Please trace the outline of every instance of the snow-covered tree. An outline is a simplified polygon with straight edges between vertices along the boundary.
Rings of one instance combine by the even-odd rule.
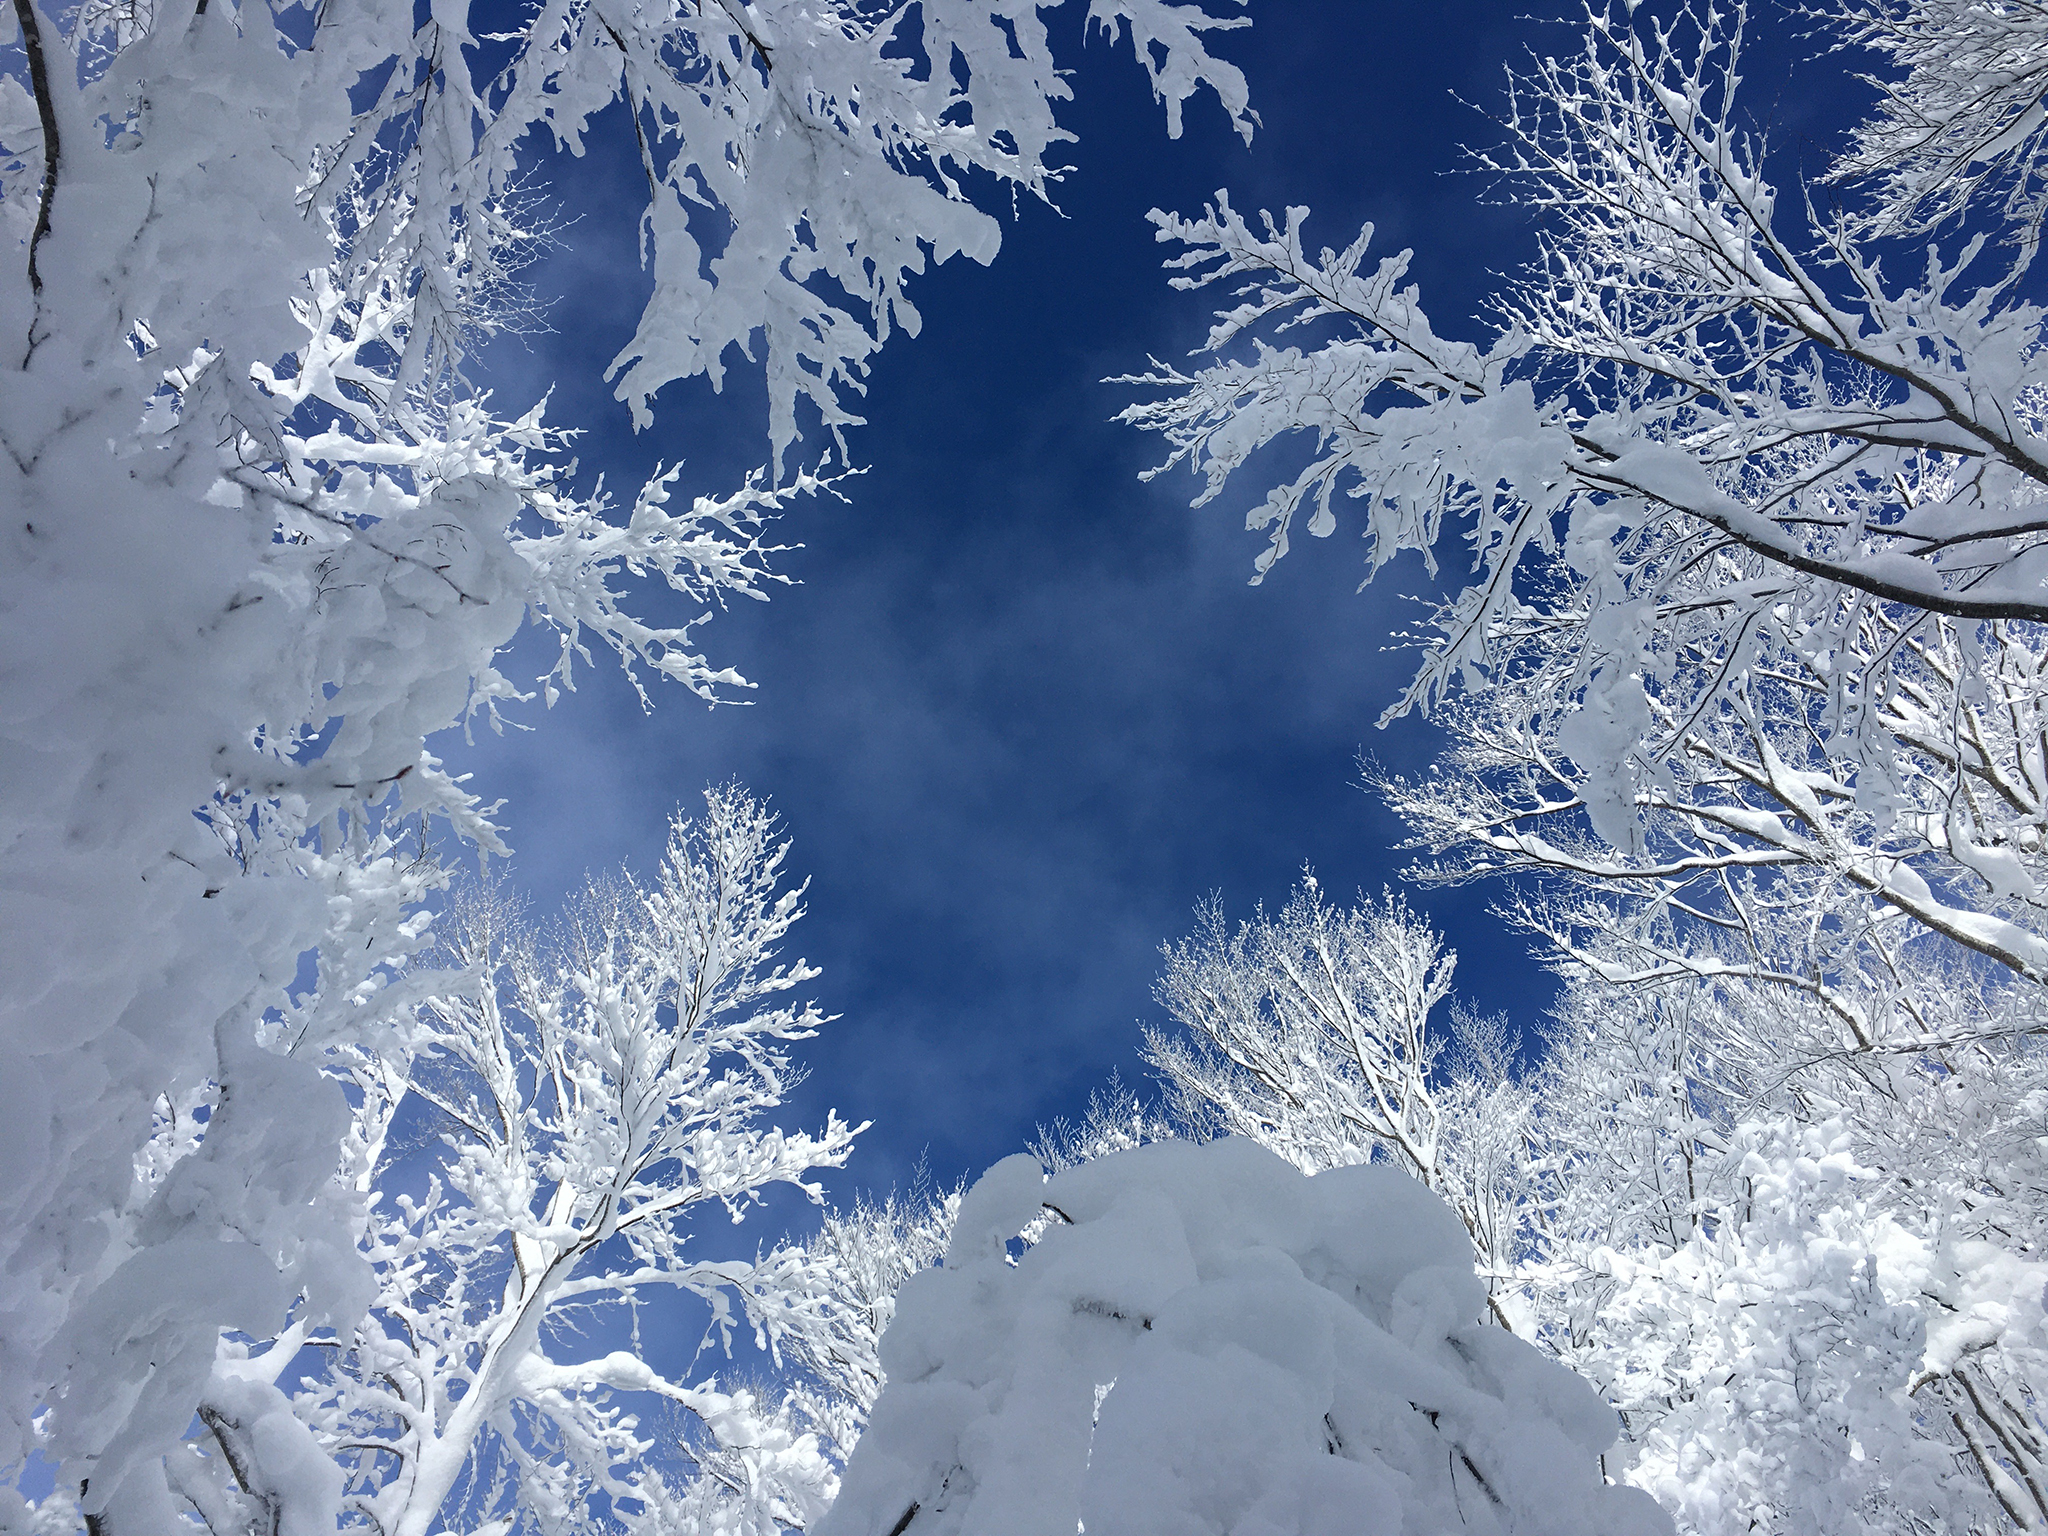
[[[1258,1142],[1308,1173],[1365,1162],[1388,1161],[1446,1200],[1465,1223],[1497,1310],[1524,1251],[1529,1095],[1514,1073],[1514,1051],[1503,1020],[1479,1019],[1455,1002],[1448,1021],[1433,1016],[1450,993],[1456,958],[1427,919],[1390,893],[1341,908],[1332,905],[1313,875],[1306,875],[1278,915],[1261,910],[1232,930],[1215,898],[1198,910],[1195,936],[1167,947],[1156,997],[1175,1025],[1146,1031],[1144,1053],[1166,1093],[1163,1112],[1148,1112],[1133,1096],[1117,1119],[1132,1130],[1125,1147],[1175,1134],[1198,1140],[1233,1134]],[[1121,1148],[1100,1132],[1086,1146],[1089,1157]]]
[[[921,1166],[909,1189],[879,1197],[860,1195],[848,1208],[828,1210],[805,1248],[812,1266],[822,1275],[830,1300],[821,1326],[793,1336],[787,1349],[797,1376],[788,1393],[791,1409],[822,1435],[842,1464],[856,1445],[886,1380],[879,1361],[879,1343],[895,1314],[896,1294],[911,1276],[938,1263],[945,1254],[965,1185],[942,1189],[932,1184],[928,1170]]]
[[[1651,770],[1658,753],[1638,741],[1662,706],[1682,717],[1671,672],[1693,659],[1667,642],[1666,588],[1707,567],[1733,667],[1705,668],[1694,707],[1728,706],[1753,629],[1843,654],[1873,604],[1967,621],[2042,620],[2039,524],[2038,311],[2023,295],[2034,251],[2028,200],[1964,199],[1981,226],[1949,235],[1921,218],[1931,184],[1901,164],[1893,117],[1857,134],[1825,200],[1781,196],[1737,98],[1747,10],[1705,3],[1591,10],[1582,47],[1517,78],[1502,123],[1506,147],[1480,157],[1540,219],[1541,259],[1498,298],[1501,324],[1486,346],[1437,338],[1405,278],[1412,252],[1365,270],[1371,227],[1344,250],[1307,253],[1304,208],[1255,228],[1222,196],[1197,219],[1155,213],[1161,239],[1182,245],[1180,286],[1238,285],[1206,344],[1219,359],[1191,374],[1162,366],[1140,381],[1172,392],[1126,412],[1207,477],[1206,500],[1264,445],[1299,431],[1313,440],[1309,465],[1272,491],[1252,521],[1272,531],[1260,572],[1286,552],[1296,511],[1309,504],[1312,535],[1335,530],[1337,490],[1362,502],[1372,570],[1408,549],[1432,556],[1452,532],[1474,552],[1473,580],[1439,615],[1439,636],[1403,704],[1438,700],[1460,675],[1489,674],[1521,627],[1532,569],[1559,555],[1589,578],[1576,682],[1588,698],[1581,738],[1597,800],[1608,800]],[[1969,78],[1966,56],[1997,23],[1945,28],[1942,20],[1973,8],[1937,3],[1862,8],[1851,0],[1837,20],[1912,65],[1896,102]],[[2008,163],[2031,155],[2047,125],[2025,115],[1984,147]],[[1886,231],[1924,231],[1913,280],[1885,275]],[[1275,347],[1267,337],[1327,319],[1340,334],[1318,347]],[[2039,71],[2040,32],[2026,24],[2007,39]],[[1972,103],[1960,86],[1951,101],[1958,114],[1997,109],[1996,92]]]
[[[505,850],[488,806],[440,767],[427,738],[527,696],[493,659],[527,618],[561,641],[539,691],[551,700],[594,646],[711,698],[745,681],[703,654],[696,626],[727,600],[768,593],[771,515],[817,484],[818,457],[788,466],[802,424],[841,432],[874,349],[919,321],[905,284],[930,261],[994,255],[1000,226],[972,198],[1049,189],[1068,85],[1035,4],[934,0],[906,12],[856,2],[553,0],[486,19],[460,0],[334,6],[213,0],[47,6],[15,0],[0,47],[0,506],[0,764],[0,1274],[0,1469],[51,1459],[97,1521],[160,1524],[160,1469],[208,1393],[222,1329],[269,1338],[288,1314],[345,1332],[374,1293],[351,1236],[357,1210],[329,1187],[350,1111],[320,1065],[334,1049],[395,1050],[393,1029],[436,984],[411,963],[431,941],[421,901],[446,880],[426,824],[479,852]],[[611,368],[640,421],[665,383],[701,375],[718,385],[735,349],[767,372],[771,471],[722,494],[686,497],[668,470],[621,501],[571,487],[541,403],[494,404],[475,368],[479,343],[521,322],[521,255],[545,232],[548,176],[601,132],[627,136],[647,175],[641,225],[652,290],[637,333]],[[1170,119],[1205,85],[1249,133],[1243,78],[1205,45],[1243,17],[1172,0],[1097,0],[1092,24],[1130,39]],[[663,578],[698,616],[657,627],[622,606],[624,576]],[[162,1127],[198,1142],[164,1172]]]
[[[2040,1054],[1985,1045],[1930,1061],[1842,1054],[1789,1075],[1779,1066],[1782,1039],[1829,1027],[1813,1001],[1745,980],[1626,989],[1583,977],[1559,1005],[1552,1048],[1528,1087],[1535,1109],[1514,1311],[1518,1326],[1591,1378],[1623,1413],[1629,1433],[1610,1467],[1658,1493],[1686,1530],[1718,1531],[1732,1522],[1785,1531],[2030,1530],[2040,1521],[2041,1383],[2048,1379],[2039,1132],[2044,1105]]]
[[[1998,1032],[1937,1054],[1839,1050],[1840,1020],[1811,993],[1729,971],[1618,985],[1596,965],[1576,965],[1538,1063],[1523,1066],[1504,1023],[1453,1009],[1448,1031],[1359,980],[1363,967],[1314,963],[1365,946],[1376,916],[1406,942],[1379,951],[1427,954],[1426,977],[1451,960],[1424,924],[1388,902],[1335,913],[1305,886],[1278,920],[1261,913],[1231,933],[1212,908],[1193,941],[1169,947],[1159,998],[1176,1022],[1147,1036],[1173,1130],[1195,1142],[1223,1133],[1269,1147],[1308,1172],[1376,1161],[1431,1185],[1461,1217],[1492,1318],[1578,1370],[1620,1411],[1627,1434],[1605,1457],[1606,1471],[1657,1493],[1688,1531],[2008,1530],[2038,1523],[2048,1332],[2041,1130],[2047,1109],[2041,1052]],[[1417,1042],[1434,1068],[1393,1078],[1438,1129],[1427,1171],[1359,1112],[1339,1113]],[[1920,998],[1967,993],[1970,977],[1901,969],[1901,986]],[[1133,1100],[1115,1118],[1136,1125],[1155,1115]],[[1305,1007],[1302,977],[1315,977],[1327,1001]],[[1627,952],[1637,939],[1617,931],[1610,952]]]
[[[1367,779],[1409,825],[1411,845],[1430,856],[1414,873],[1435,884],[1506,874],[1537,877],[1545,897],[1523,901],[1516,913],[1558,952],[1622,985],[1651,984],[1677,976],[1734,976],[1805,994],[1835,1020],[1814,1050],[1909,1051],[2038,1027],[2044,939],[2042,726],[2048,633],[2033,625],[1967,626],[1870,609],[1847,656],[1753,636],[1733,704],[1673,724],[1674,749],[1660,757],[1657,781],[1626,806],[1632,845],[1609,844],[1590,814],[1570,698],[1574,653],[1533,623],[1509,670],[1482,694],[1443,707],[1452,746],[1431,773],[1408,778],[1368,767]],[[1886,652],[1891,693],[1856,705],[1873,715],[1861,741],[1833,727],[1831,701],[1841,673],[1861,677]],[[1717,659],[1717,611],[1704,576],[1666,622],[1675,650]],[[1905,977],[1955,971],[1953,984],[1916,991]],[[1554,591],[1582,595],[1586,582],[1562,580]]]
[[[1392,1160],[1434,1190],[1438,1183],[1441,1115],[1430,1079],[1440,1040],[1429,1016],[1450,991],[1455,962],[1429,924],[1392,896],[1337,909],[1326,900],[1314,876],[1307,874],[1279,915],[1262,910],[1232,931],[1216,898],[1199,910],[1195,937],[1168,947],[1156,997],[1182,1029],[1147,1033],[1146,1056],[1168,1086],[1175,1119],[1213,1134],[1249,1135],[1309,1173],[1378,1156]]]
[[[1473,1532],[1654,1534],[1671,1524],[1640,1490],[1604,1483],[1597,1459],[1615,1436],[1615,1419],[1590,1389],[1524,1341],[1483,1321],[1485,1302],[1458,1219],[1413,1179],[1390,1166],[1347,1166],[1308,1176],[1244,1137],[1199,1144],[1178,1140],[1117,1152],[1047,1179],[1027,1153],[997,1163],[965,1196],[944,1265],[906,1283],[881,1355],[890,1378],[819,1536],[1066,1536],[1081,1526],[1096,1536],[1178,1532]],[[1054,1216],[1019,1253],[1015,1239]]]
[[[1311,533],[1335,530],[1337,490],[1363,502],[1371,568],[1457,536],[1475,560],[1401,705],[1444,706],[1460,681],[1478,719],[1455,717],[1489,791],[1460,812],[1426,794],[1405,808],[1465,859],[1695,889],[1757,870],[1797,868],[1861,887],[1878,906],[2037,982],[2048,974],[2033,873],[2042,589],[2040,314],[2028,297],[2036,214],[2030,179],[2042,125],[1967,81],[1999,47],[2003,80],[2035,78],[2046,46],[2033,23],[1970,7],[1903,3],[1842,10],[1842,34],[1904,65],[1834,171],[1825,199],[1781,196],[1737,98],[1747,14],[1738,4],[1592,11],[1582,48],[1517,80],[1502,122],[1507,147],[1480,158],[1540,220],[1541,260],[1498,298],[1502,324],[1486,348],[1434,336],[1400,254],[1366,269],[1370,230],[1343,252],[1306,253],[1303,209],[1257,229],[1222,198],[1198,220],[1158,215],[1161,237],[1183,244],[1181,286],[1242,285],[1207,343],[1219,360],[1190,374],[1160,367],[1145,380],[1173,392],[1125,414],[1164,433],[1215,495],[1258,449],[1296,432],[1312,439],[1308,466],[1273,490],[1253,519],[1273,531],[1260,571],[1285,552],[1297,508],[1312,502]],[[1843,1027],[1861,1046],[1926,1032],[1841,995]],[[1318,324],[1339,332],[1323,345],[1277,346],[1279,331]]]
[[[1041,1124],[1026,1149],[1053,1175],[1110,1154],[1174,1138],[1191,1132],[1181,1115],[1158,1103],[1149,1102],[1125,1083],[1115,1069],[1106,1084],[1091,1090],[1086,1108],[1077,1121],[1061,1115],[1049,1126]]]
[[[801,909],[801,888],[779,889],[786,848],[765,808],[734,786],[708,791],[702,816],[675,820],[657,883],[644,887],[621,875],[593,885],[548,942],[521,926],[499,887],[471,891],[459,905],[443,944],[466,984],[425,1002],[398,1052],[344,1056],[357,1108],[349,1148],[367,1209],[362,1247],[376,1286],[366,1313],[351,1329],[331,1330],[308,1308],[276,1337],[231,1341],[201,1403],[197,1436],[163,1463],[165,1512],[188,1508],[217,1536],[357,1528],[397,1536],[461,1529],[726,1531],[761,1536],[805,1524],[829,1502],[837,1477],[814,1435],[793,1428],[778,1398],[667,1375],[640,1350],[643,1316],[659,1322],[684,1294],[709,1308],[709,1341],[729,1351],[735,1327],[777,1353],[816,1347],[834,1327],[831,1278],[800,1249],[781,1245],[748,1260],[701,1256],[690,1241],[694,1222],[714,1210],[736,1222],[776,1183],[819,1197],[809,1174],[843,1164],[857,1131],[832,1116],[819,1136],[787,1132],[768,1121],[791,1080],[790,1048],[827,1022],[814,1006],[786,1000],[816,969],[775,956]],[[664,1405],[696,1426],[682,1445],[661,1443]],[[394,1128],[411,1126],[411,1148],[394,1145]]]
[[[1521,1274],[1508,1314],[1594,1376],[1630,1419],[1629,1466],[1696,1530],[2039,1529],[2044,1503],[2038,1142],[2044,1014],[2042,662],[2048,614],[2043,314],[2036,302],[2048,30],[2035,7],[1851,0],[1805,14],[1870,69],[1871,105],[1817,185],[1787,191],[1790,163],[1744,113],[1745,8],[1684,2],[1590,7],[1580,48],[1538,57],[1513,82],[1497,147],[1477,159],[1536,218],[1541,255],[1497,297],[1495,330],[1478,344],[1436,336],[1402,255],[1369,261],[1371,236],[1311,255],[1302,210],[1248,222],[1223,194],[1198,218],[1155,215],[1183,288],[1233,287],[1198,367],[1155,365],[1127,419],[1162,432],[1214,498],[1261,453],[1277,466],[1251,524],[1271,532],[1257,575],[1287,552],[1297,512],[1326,537],[1355,500],[1373,574],[1402,552],[1467,551],[1400,709],[1428,708],[1453,734],[1446,759],[1426,777],[1371,776],[1412,828],[1424,880],[1519,876],[1505,907],[1574,977],[1547,1065],[1521,1096],[1457,1108],[1498,1147]]]

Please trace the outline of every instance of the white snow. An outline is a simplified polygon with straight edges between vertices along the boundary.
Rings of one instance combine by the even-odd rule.
[[[1598,1454],[1616,1438],[1617,1420],[1587,1385],[1503,1329],[1486,1324],[1468,1238],[1450,1209],[1406,1174],[1385,1166],[1350,1166],[1308,1176],[1246,1139],[1199,1144],[1171,1141],[1111,1155],[1044,1180],[1031,1157],[999,1162],[967,1196],[946,1265],[911,1279],[881,1349],[889,1379],[818,1536],[1263,1536],[1411,1536],[1454,1531],[1649,1536],[1672,1528],[1648,1494],[1603,1482]],[[1048,1210],[1054,1223],[1014,1257],[1001,1238]]]

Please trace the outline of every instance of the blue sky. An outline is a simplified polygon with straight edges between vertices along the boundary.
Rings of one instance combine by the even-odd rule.
[[[1574,34],[1529,20],[1527,0],[1412,6],[1357,0],[1255,4],[1255,26],[1219,44],[1247,73],[1265,128],[1247,150],[1209,98],[1188,111],[1186,138],[1171,142],[1129,52],[1079,40],[1079,7],[1056,19],[1078,73],[1065,122],[1079,135],[1058,211],[1025,205],[990,269],[955,261],[914,288],[925,333],[891,341],[871,379],[847,502],[800,505],[781,525],[796,586],[708,626],[708,650],[759,683],[751,705],[710,711],[674,688],[644,717],[624,681],[599,669],[529,732],[446,750],[489,797],[505,796],[516,881],[545,913],[590,870],[658,860],[666,818],[710,780],[737,777],[774,801],[795,841],[791,867],[813,883],[795,948],[824,968],[816,995],[841,1018],[803,1053],[811,1072],[790,1121],[815,1122],[828,1104],[875,1125],[838,1189],[900,1182],[922,1152],[943,1180],[1015,1151],[1037,1123],[1077,1110],[1114,1068],[1133,1081],[1161,941],[1186,933],[1195,902],[1217,889],[1234,915],[1283,901],[1305,862],[1336,893],[1398,881],[1397,824],[1355,785],[1358,751],[1419,768],[1435,750],[1426,722],[1372,728],[1412,661],[1387,647],[1423,574],[1406,561],[1361,595],[1356,522],[1325,543],[1302,540],[1262,588],[1246,585],[1260,540],[1242,527],[1259,482],[1196,512],[1190,475],[1139,483],[1159,444],[1109,420],[1130,394],[1102,378],[1190,350],[1214,304],[1167,289],[1145,210],[1190,209],[1224,185],[1241,207],[1311,205],[1319,238],[1336,246],[1373,218],[1382,250],[1416,248],[1415,274],[1440,332],[1475,335],[1485,294],[1532,250],[1528,224],[1461,169],[1461,145],[1490,138],[1481,107],[1500,101],[1503,65],[1526,44],[1563,52]],[[630,488],[655,460],[685,459],[684,490],[721,491],[767,457],[763,393],[743,372],[722,396],[673,385],[658,401],[656,428],[637,437],[598,376],[631,331],[646,289],[633,254],[636,166],[595,157],[570,173],[563,244],[532,273],[554,329],[490,357],[500,405],[518,408],[552,382],[551,420],[589,426],[581,463]],[[1459,989],[1480,1008],[1533,1024],[1552,987],[1478,891],[1418,894],[1460,952]]]

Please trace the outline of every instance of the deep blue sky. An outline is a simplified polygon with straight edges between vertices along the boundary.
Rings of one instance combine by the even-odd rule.
[[[1524,216],[1486,202],[1487,182],[1462,173],[1460,146],[1491,139],[1481,107],[1500,100],[1502,67],[1526,43],[1561,53],[1574,35],[1527,19],[1528,0],[1412,6],[1365,0],[1273,0],[1219,47],[1245,69],[1265,128],[1247,150],[1209,97],[1190,106],[1185,139],[1171,143],[1129,51],[1079,40],[1079,6],[1055,21],[1077,70],[1062,212],[1026,205],[991,269],[955,261],[914,288],[925,333],[890,343],[872,377],[849,505],[820,500],[789,515],[781,567],[803,583],[710,624],[707,648],[760,685],[750,706],[710,710],[673,688],[643,717],[624,681],[600,668],[528,733],[445,750],[490,797],[506,796],[516,880],[546,912],[591,869],[657,861],[667,817],[710,780],[738,777],[775,802],[795,842],[791,868],[813,882],[795,948],[825,968],[816,995],[842,1018],[802,1053],[811,1071],[789,1123],[816,1121],[827,1104],[876,1124],[838,1189],[899,1182],[923,1150],[943,1180],[1017,1150],[1036,1123],[1077,1110],[1114,1067],[1140,1080],[1136,1049],[1163,940],[1186,933],[1193,904],[1213,888],[1236,914],[1283,901],[1305,862],[1337,893],[1398,880],[1397,825],[1355,785],[1357,752],[1420,767],[1435,745],[1425,722],[1373,730],[1411,661],[1385,648],[1421,570],[1400,564],[1362,596],[1355,520],[1326,543],[1303,540],[1260,589],[1246,584],[1260,541],[1242,522],[1263,481],[1196,513],[1191,476],[1139,483],[1159,444],[1108,420],[1130,395],[1102,378],[1189,351],[1213,302],[1168,291],[1144,214],[1152,205],[1188,210],[1225,185],[1241,207],[1311,205],[1321,240],[1340,245],[1371,217],[1383,251],[1408,246],[1438,331],[1476,336],[1483,298],[1532,248]],[[677,385],[662,396],[655,429],[636,438],[598,375],[630,333],[646,288],[633,254],[636,166],[595,158],[574,168],[563,246],[533,271],[554,331],[491,357],[500,405],[517,409],[552,381],[551,420],[590,426],[581,461],[630,489],[654,460],[687,459],[684,490],[721,491],[767,456],[762,394],[743,374],[724,398]],[[1459,988],[1481,1008],[1533,1024],[1551,991],[1521,938],[1489,918],[1486,891],[1418,895],[1460,951]]]

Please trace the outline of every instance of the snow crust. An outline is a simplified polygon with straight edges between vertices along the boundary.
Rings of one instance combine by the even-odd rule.
[[[908,1281],[880,1350],[888,1381],[818,1536],[1218,1536],[1422,1536],[1438,1532],[1651,1536],[1673,1525],[1645,1492],[1604,1483],[1598,1460],[1619,1424],[1591,1388],[1514,1335],[1480,1321],[1486,1303],[1465,1232],[1449,1208],[1405,1174],[1387,1166],[1345,1166],[1309,1176],[1244,1138],[1164,1143],[1121,1152],[1044,1179],[1031,1156],[1001,1161],[966,1196],[945,1265]],[[1019,1253],[1014,1235],[1035,1219],[1052,1223]]]

